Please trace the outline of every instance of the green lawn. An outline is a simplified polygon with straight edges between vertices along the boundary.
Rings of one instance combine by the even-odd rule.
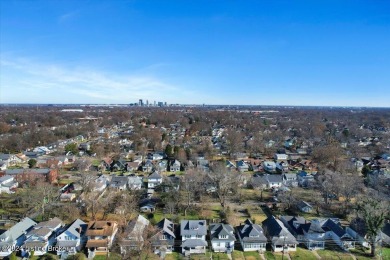
[[[264,255],[264,257],[268,260],[275,260],[276,259],[274,255],[273,256],[272,252],[268,251],[266,251]]]
[[[298,248],[297,249],[297,250],[298,251],[289,253],[291,259],[299,259],[316,260],[316,258],[313,253],[306,249]]]
[[[259,260],[261,259],[258,252],[244,252],[244,254],[245,260]]]
[[[346,260],[352,260],[353,258],[349,255],[338,251],[328,250],[317,250],[318,256],[319,254],[322,259],[331,260],[341,260],[339,259]]]
[[[235,250],[234,252],[233,250],[232,256],[233,260],[245,260],[244,255],[242,251]]]
[[[182,255],[180,253],[176,252],[172,252],[171,254],[167,254],[164,260],[179,260],[184,259]]]
[[[226,253],[212,253],[212,259],[215,260],[229,260],[229,259]]]

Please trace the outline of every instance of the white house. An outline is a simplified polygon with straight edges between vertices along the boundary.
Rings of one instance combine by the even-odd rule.
[[[265,236],[263,230],[259,225],[252,223],[252,221],[248,219],[244,222],[245,223],[236,228],[237,229],[238,237],[240,241],[243,251],[259,251],[264,252],[266,249],[267,238]]]
[[[5,193],[12,193],[12,189],[14,189],[18,187],[18,182],[15,181],[14,177],[9,175],[4,175],[6,176],[0,177],[0,193],[4,192]]]
[[[206,243],[207,227],[206,220],[182,220],[180,226],[180,234],[182,238],[182,243],[181,245],[182,249],[182,253],[186,255],[193,254],[201,254],[206,253],[207,241]]]
[[[137,176],[132,176],[128,177],[128,186],[130,190],[139,190],[143,187],[142,186],[143,183],[141,178]]]
[[[65,258],[69,255],[75,254],[80,251],[82,246],[85,241],[86,243],[86,237],[84,236],[88,226],[86,223],[79,219],[77,219],[61,233],[57,236],[56,241],[56,247],[60,249],[56,253],[63,258]]]
[[[54,218],[50,220],[42,222],[34,226],[34,228],[26,234],[26,239],[23,245],[23,249],[22,253],[22,257],[29,256],[31,250],[34,250],[34,255],[39,256],[43,255],[47,253],[50,247],[54,246],[56,239],[56,232],[64,225],[62,221],[58,218]]]
[[[268,172],[275,172],[276,170],[276,163],[272,161],[264,161],[263,164],[263,169]]]
[[[13,248],[19,247],[20,248],[26,239],[26,235],[37,223],[32,220],[29,218],[25,218],[0,235],[0,258],[9,256],[13,251]]]
[[[210,227],[210,237],[212,248],[214,252],[220,252],[231,253],[234,249],[234,242],[236,241],[233,228],[231,225],[227,224],[217,223],[219,224],[211,224]]]
[[[276,219],[273,215],[262,222],[264,231],[269,241],[271,241],[272,250],[275,252],[287,252],[296,251],[296,246],[297,248],[298,243],[296,239],[288,230],[279,219]]]
[[[160,174],[156,171],[154,172],[148,176],[148,189],[154,189],[154,188],[162,183],[162,178]]]
[[[277,153],[274,155],[274,159],[277,161],[287,161],[288,157],[288,155],[286,154],[281,154]]]

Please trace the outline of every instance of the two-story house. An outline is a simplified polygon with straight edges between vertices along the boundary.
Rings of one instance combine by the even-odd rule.
[[[247,219],[243,224],[237,227],[238,238],[239,238],[243,251],[259,251],[264,252],[266,249],[267,238],[265,236],[262,227],[258,225],[253,223],[250,219]]]
[[[182,238],[182,244],[181,242],[182,252],[184,255],[197,254],[206,253],[207,241],[206,243],[207,227],[206,220],[182,220],[180,224],[180,234]]]
[[[275,252],[287,252],[296,251],[296,246],[297,248],[298,243],[296,239],[288,230],[279,219],[276,219],[273,215],[262,222],[264,231],[268,239],[271,243],[272,249]]]
[[[88,252],[88,258],[92,258],[96,255],[106,255],[111,247],[116,234],[118,230],[118,226],[117,222],[113,221],[92,221],[88,223],[86,234],[88,239],[87,243],[85,247],[87,248]]]
[[[172,252],[174,248],[174,241],[176,237],[174,227],[175,229],[174,223],[166,218],[165,218],[158,223],[157,222],[156,228],[156,232],[151,238],[151,242],[152,248],[156,254],[161,255],[159,256],[164,257],[166,253],[167,254],[172,253]]]
[[[179,172],[181,167],[181,163],[177,160],[173,160],[175,161],[171,161],[170,164],[169,168],[170,172]]]
[[[162,176],[156,171],[154,172],[148,176],[147,181],[148,179],[148,189],[154,189],[154,188],[162,183]]]
[[[26,217],[6,231],[0,235],[0,258],[9,256],[13,251],[14,248],[20,248],[23,244],[26,239],[26,234],[33,229],[33,228],[37,223],[32,220],[31,219]]]
[[[65,258],[70,255],[74,255],[82,249],[82,247],[86,242],[85,232],[86,232],[88,225],[80,219],[77,219],[71,223],[71,224],[64,228],[63,232],[62,232],[57,236],[56,241],[57,255],[61,256],[61,258]]]
[[[128,188],[131,190],[140,190],[142,187],[143,183],[141,178],[137,176],[131,176],[129,177],[128,178]]]
[[[339,246],[343,249],[345,250],[354,249],[355,247],[355,240],[346,230],[346,229],[341,226],[340,222],[336,219],[328,218],[329,219],[324,219],[318,220],[321,227],[325,232],[325,235],[326,239],[331,239]]]
[[[37,256],[43,255],[47,253],[50,247],[53,247],[56,242],[56,237],[57,233],[64,225],[61,219],[57,218],[50,219],[52,220],[41,222],[33,227],[34,228],[26,234],[26,239],[23,245],[22,257],[28,256],[32,249],[34,251],[34,255]]]
[[[321,228],[320,223],[316,220],[308,221],[302,217],[286,216],[281,216],[280,219],[290,232],[295,236],[297,240],[302,241],[309,250],[316,250],[325,248],[325,231]]]
[[[149,222],[146,218],[141,215],[138,215],[138,217],[129,222],[125,230],[123,237],[119,242],[121,254],[126,254],[133,250],[141,250],[144,244],[145,233],[145,229],[149,226]]]
[[[219,223],[217,224],[211,224],[210,227],[210,237],[212,249],[215,252],[222,252],[231,253],[234,249],[234,243],[236,240],[234,234],[234,230],[232,226],[228,224]]]
[[[18,187],[18,183],[13,176],[2,176],[4,177],[0,177],[0,193],[4,192],[5,193],[10,193],[14,192],[12,190],[17,188]]]

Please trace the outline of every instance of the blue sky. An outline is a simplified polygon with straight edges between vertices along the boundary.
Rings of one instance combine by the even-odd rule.
[[[287,1],[267,0],[220,1],[214,0],[114,1],[59,0],[55,1],[3,0],[0,4],[0,103],[132,103],[140,99],[172,103],[201,104],[307,105],[354,106],[390,106],[390,1],[368,0]]]

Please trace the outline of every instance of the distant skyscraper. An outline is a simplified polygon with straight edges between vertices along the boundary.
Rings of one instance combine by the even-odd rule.
[[[148,100],[146,100],[146,106],[150,105],[149,104]]]
[[[158,102],[158,106],[161,107],[163,106],[163,102]]]
[[[167,102],[164,102],[164,105],[167,106]]]
[[[156,106],[156,101],[154,101],[154,106]]]
[[[139,99],[139,106],[143,106],[143,100],[141,99]]]

